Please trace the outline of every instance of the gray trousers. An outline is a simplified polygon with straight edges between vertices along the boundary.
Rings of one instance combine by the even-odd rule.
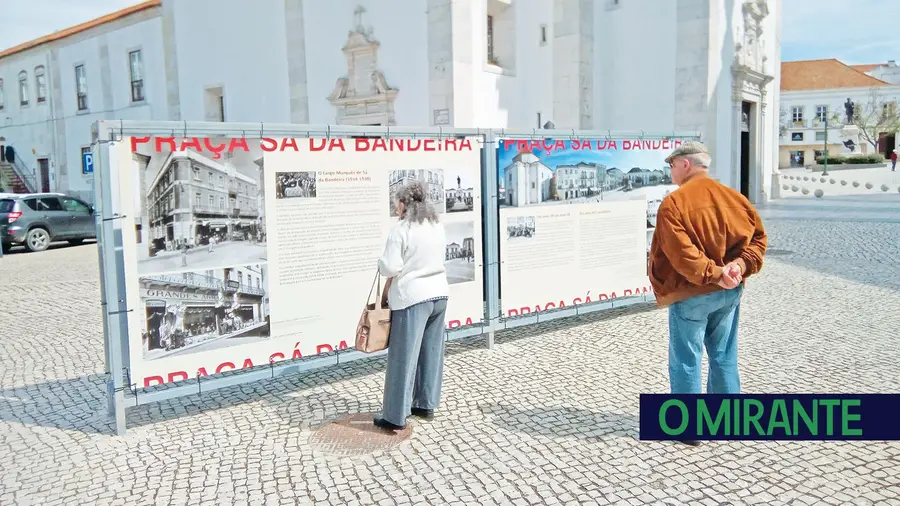
[[[447,298],[422,302],[401,310],[392,311],[382,414],[383,419],[395,425],[403,426],[413,407],[425,409],[436,409],[440,400],[444,359],[444,329]]]

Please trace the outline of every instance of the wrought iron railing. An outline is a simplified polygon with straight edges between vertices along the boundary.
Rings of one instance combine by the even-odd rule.
[[[18,152],[17,151],[12,164],[15,173],[30,192],[38,192],[40,189],[36,176],[33,169],[30,174],[27,168],[18,156]]]
[[[7,144],[7,146],[12,147],[14,155],[12,161],[6,160],[15,174],[25,187],[28,192],[38,192],[40,187],[33,169],[30,170],[22,159],[21,154],[15,146],[11,144]],[[5,181],[6,184],[11,187],[13,183],[12,181]]]

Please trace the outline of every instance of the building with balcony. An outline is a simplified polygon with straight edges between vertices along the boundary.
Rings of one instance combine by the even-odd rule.
[[[587,163],[583,162],[575,165],[558,165],[555,172],[556,184],[556,197],[560,199],[571,199],[591,196],[607,188],[606,166],[601,164]]]
[[[216,242],[240,240],[255,240],[263,225],[264,202],[261,195],[259,179],[243,173],[228,161],[220,163],[195,152],[169,152],[159,171],[148,185],[145,197],[151,255],[156,251],[176,249],[185,245],[192,247],[208,244],[212,240]]]
[[[816,159],[823,155],[827,146],[830,155],[879,154],[887,158],[896,146],[896,133],[893,129],[899,119],[897,103],[900,98],[900,85],[890,83],[877,78],[879,65],[849,66],[835,59],[782,62],[780,126],[779,137],[779,168],[802,167],[816,164]]]
[[[144,309],[143,348],[145,353],[167,349],[172,350],[201,344],[214,339],[260,333],[260,329],[267,329],[269,312],[266,271],[265,264],[230,268],[172,274],[159,274],[140,278],[140,295]],[[177,333],[178,339],[170,338]]]

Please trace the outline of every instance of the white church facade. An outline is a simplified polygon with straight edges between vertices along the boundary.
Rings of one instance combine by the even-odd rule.
[[[277,122],[282,123],[517,128],[539,128],[551,121],[556,128],[664,133],[675,131],[699,131],[714,156],[713,175],[759,203],[773,196],[772,172],[777,165],[780,13],[775,0],[395,0],[389,3],[372,0],[272,0],[251,5],[242,0],[148,0],[131,8],[0,52],[0,138],[16,150],[21,170],[29,171],[38,190],[62,191],[90,199],[92,176],[82,162],[82,152],[90,145],[90,125],[98,119]]]

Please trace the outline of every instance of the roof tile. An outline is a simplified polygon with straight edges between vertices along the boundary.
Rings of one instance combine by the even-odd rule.
[[[824,59],[820,60],[811,60],[787,62],[781,62],[781,91],[824,90],[833,89],[884,86],[890,84],[866,74],[859,70],[843,63],[836,59]]]

